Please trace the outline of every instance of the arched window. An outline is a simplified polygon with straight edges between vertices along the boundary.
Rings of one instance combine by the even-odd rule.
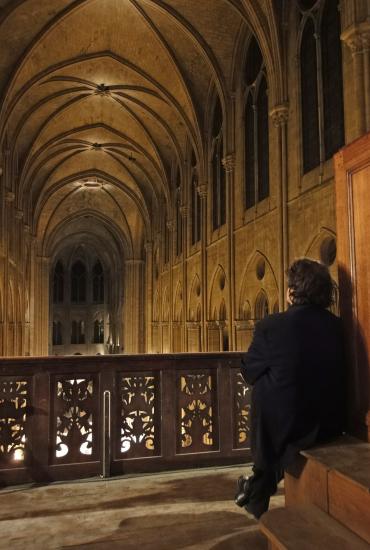
[[[96,303],[104,303],[104,274],[102,266],[100,262],[101,261],[97,261],[93,268],[93,301]]]
[[[308,172],[332,156],[344,143],[343,79],[342,74],[342,63],[340,35],[341,31],[338,0],[320,0],[311,6],[313,10],[305,13],[304,25],[301,39],[300,52],[301,82],[302,131],[303,151],[303,173]]]
[[[324,7],[321,32],[323,83],[324,123],[324,138],[325,160],[331,158],[344,144],[344,119],[343,96],[342,55],[340,36],[341,32],[340,15],[337,2],[327,0]]]
[[[245,155],[245,207],[248,209],[269,196],[269,130],[268,107],[268,88],[262,54],[255,38],[253,36],[249,46],[246,61],[245,78],[246,84],[245,121],[244,125],[245,131],[244,135],[245,145],[244,149]]]
[[[255,161],[255,145],[254,141],[255,129],[254,131],[255,126],[253,100],[253,94],[249,92],[246,104],[245,113],[245,192],[246,208],[249,208],[255,205],[256,201]]]
[[[226,176],[224,168],[222,164],[223,152],[223,117],[221,104],[219,98],[217,97],[213,113],[212,133],[211,154],[212,176],[212,226],[214,230],[226,223]]]
[[[64,271],[62,263],[59,260],[56,265],[54,270],[53,281],[53,303],[59,303],[63,302],[64,298]]]
[[[269,135],[268,112],[268,102],[267,83],[266,78],[262,76],[259,86],[257,98],[257,114],[258,156],[258,200],[261,201],[269,196]]]
[[[53,324],[53,333],[52,338],[53,346],[59,345],[63,345],[62,328],[62,323],[59,321],[54,321]]]
[[[86,270],[85,265],[80,261],[78,261],[73,264],[71,271],[71,301],[77,303],[81,303],[86,301]]]
[[[320,161],[320,142],[319,129],[318,96],[317,61],[315,31],[314,23],[311,18],[308,18],[302,35],[300,56],[301,68],[301,87],[302,109],[302,117],[303,159],[303,168],[304,174],[319,165]]]
[[[71,329],[72,327],[71,336],[71,344],[84,344],[85,342],[85,325],[84,321],[78,321],[74,320],[73,319]]]
[[[96,343],[104,343],[104,322],[101,318],[100,320],[95,320],[94,325],[94,338],[93,342]]]
[[[191,167],[192,165],[191,180],[191,214],[192,212],[191,221],[192,219],[191,226],[192,230],[191,239],[192,245],[196,244],[200,239],[200,228],[201,204],[199,195],[198,190],[198,178],[196,165],[197,165],[194,150],[192,153]]]
[[[180,172],[179,167],[177,171],[176,186],[176,196],[175,200],[176,210],[176,256],[180,256],[182,252],[182,226],[181,203],[181,185]]]

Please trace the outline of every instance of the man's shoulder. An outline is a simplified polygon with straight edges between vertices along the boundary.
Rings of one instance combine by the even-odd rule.
[[[296,323],[300,318],[318,317],[325,319],[329,322],[341,324],[341,319],[329,311],[323,308],[307,305],[309,306],[295,306],[289,307],[286,311],[268,315],[262,320],[258,322],[258,327],[262,330],[277,326],[287,326]]]
[[[288,311],[283,312],[275,313],[274,313],[267,316],[261,320],[257,322],[257,326],[261,329],[263,330],[270,327],[276,325],[274,324],[279,324],[287,322],[289,320],[289,316],[287,315]]]

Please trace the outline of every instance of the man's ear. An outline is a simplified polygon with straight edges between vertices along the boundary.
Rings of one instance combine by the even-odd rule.
[[[292,305],[293,301],[293,295],[292,290],[289,286],[287,289],[286,298],[286,300],[288,304],[288,305]]]

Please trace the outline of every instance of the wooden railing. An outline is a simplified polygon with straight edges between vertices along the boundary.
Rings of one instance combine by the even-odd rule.
[[[247,461],[249,457],[249,424],[250,390],[240,377],[240,353],[97,356],[0,359],[0,483],[10,484],[31,481],[43,482],[100,475],[105,477],[132,472],[146,472],[206,465],[222,465]]]

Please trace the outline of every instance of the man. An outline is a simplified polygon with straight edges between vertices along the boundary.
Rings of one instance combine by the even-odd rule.
[[[288,270],[288,285],[287,300],[289,307],[286,312],[270,315],[257,324],[251,345],[242,362],[241,372],[246,383],[253,386],[251,410],[251,446],[253,462],[253,475],[249,478],[239,477],[236,503],[258,518],[268,509],[270,496],[276,492],[277,484],[283,476],[283,469],[293,462],[299,451],[303,449],[342,433],[344,422],[344,361],[343,338],[340,319],[327,310],[333,301],[334,285],[327,268],[320,263],[306,259],[301,259],[294,262]]]

